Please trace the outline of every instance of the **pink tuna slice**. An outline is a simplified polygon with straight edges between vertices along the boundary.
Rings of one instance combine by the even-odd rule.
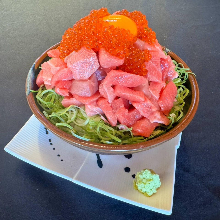
[[[111,108],[112,107],[114,113],[116,113],[120,108],[124,108],[128,109],[129,107],[129,101],[125,99],[121,98],[117,98],[116,100],[115,98],[111,104]]]
[[[68,68],[64,68],[60,70],[54,75],[53,76],[51,81],[51,85],[54,86],[56,86],[57,83],[62,80],[62,81],[65,80],[71,80],[73,79],[71,70]]]
[[[88,116],[90,117],[98,114],[101,115],[105,114],[104,113],[100,107],[99,108],[96,102],[93,102],[89,104],[85,104],[85,111],[87,115]]]
[[[152,55],[152,59],[156,57],[159,58],[166,58],[166,56],[163,51],[161,46],[156,39],[155,43],[152,45],[151,45],[146,42],[139,39],[137,39],[137,40],[134,44],[138,49],[143,50],[149,50],[151,55]]]
[[[156,57],[159,58],[166,58],[166,56],[162,49],[161,45],[159,44],[157,40],[156,40],[154,44],[155,45],[150,45],[147,43],[145,43],[145,45],[144,49],[148,49],[149,50],[151,55],[152,55],[152,59]]]
[[[123,64],[124,63],[124,59],[125,58],[121,59],[117,57],[113,56],[104,49],[102,47],[99,51],[99,59],[100,65],[104,68],[109,68],[119,66]]]
[[[141,102],[145,100],[145,96],[143,92],[141,91],[136,91],[124,86],[117,85],[114,87],[115,95],[117,96],[128,100],[131,101]]]
[[[133,102],[132,100],[131,104],[139,111],[142,116],[147,117],[155,111],[159,109],[153,105],[151,101],[146,97],[145,96],[145,101],[141,102]]]
[[[111,104],[111,106],[113,110],[114,114],[115,113],[120,109],[125,107],[124,104],[123,99],[121,98],[117,98],[113,100]]]
[[[89,79],[85,80],[73,80],[72,85],[70,89],[70,93],[74,95],[75,94],[81,96],[89,97],[96,93],[98,90],[98,83],[97,78],[95,74],[92,74]]]
[[[63,88],[55,87],[55,92],[60,95],[63,96],[69,96],[69,90],[65,88]]]
[[[157,100],[152,94],[149,89],[148,79],[146,77],[146,81],[142,84],[134,88],[134,90],[138,91],[142,91],[151,102],[157,109],[161,109],[160,108],[158,104]]]
[[[149,137],[157,126],[160,124],[156,123],[151,123],[147,118],[143,118],[137,121],[137,122],[133,124],[132,129],[133,134],[136,135],[140,136]]]
[[[138,86],[133,88],[135,89],[134,90],[138,91],[142,91],[147,97],[150,96],[151,96],[151,94],[149,90],[149,82],[147,77],[146,77],[144,82]]]
[[[89,104],[94,102],[98,99],[100,98],[100,93],[97,91],[96,93],[89,97],[81,96],[75,94],[73,95],[74,97],[75,98],[79,101],[84,104]]]
[[[101,98],[98,99],[97,103],[98,107],[100,107],[104,113],[108,120],[111,126],[116,126],[117,122],[117,118],[113,111],[111,106],[107,99],[101,97]]]
[[[158,67],[157,63],[154,63],[153,60],[149,60],[151,61],[145,62],[145,66],[148,71],[148,80],[151,81],[159,82],[162,81],[162,74],[160,66]]]
[[[112,87],[112,85],[119,85],[129,87],[135,87],[140,85],[147,80],[142,76],[132,74],[118,70],[113,70],[111,71],[110,71],[102,82],[99,87],[100,94],[104,97],[108,99],[109,103],[110,103],[114,100],[116,96]]]
[[[44,70],[43,75],[44,84],[51,85],[51,81],[53,76],[54,75],[59,71],[64,68],[66,68],[66,64],[61,59],[57,58],[52,58],[52,59],[48,61],[43,63],[41,66],[42,70]],[[53,86],[52,87],[53,89]]]
[[[162,111],[165,115],[168,115],[173,106],[175,99],[175,98],[177,94],[177,88],[175,84],[172,82],[174,81],[170,81],[166,86],[162,92],[160,97],[158,101],[158,103]]]
[[[59,58],[53,58],[51,59],[47,62],[45,63],[48,63],[51,67],[51,71],[53,75],[55,74],[60,70],[67,67],[66,63],[61,59]],[[42,65],[42,70],[43,68],[43,63]]]
[[[72,84],[72,80],[62,80],[64,81],[59,81],[56,85],[57,88],[65,88],[69,90]]]
[[[167,56],[167,58],[165,59],[161,59],[161,64],[162,76],[162,80],[166,82],[167,80],[168,82],[178,77],[178,73],[175,70],[175,66],[170,57],[171,56]]]
[[[47,83],[44,84],[47,90],[53,89],[53,87],[49,84],[45,84]]]
[[[44,75],[43,71],[44,73],[44,70],[41,70],[38,75],[36,81],[36,83],[38,86],[39,87],[44,84],[43,73]]]
[[[121,71],[122,70],[113,70],[108,73],[106,79],[105,77],[105,81],[112,84],[113,85],[119,85],[129,87],[135,87],[141,85],[146,79],[145,77],[129,73]]]
[[[145,50],[149,48],[146,48],[145,44],[146,46],[146,42],[143,41],[138,38],[134,44],[134,46],[141,50]]]
[[[103,69],[106,73],[106,74],[110,72],[111,70],[115,70],[116,68],[116,66],[113,66],[109,68],[103,68]]]
[[[71,69],[73,76],[74,79],[79,80],[85,80],[89,78],[99,67],[99,63],[95,52],[93,50],[82,47],[79,51],[75,52],[76,51],[73,52],[65,58],[65,62],[66,62],[68,67]]]
[[[61,104],[65,107],[68,107],[72,105],[78,106],[82,106],[83,104],[77,100],[78,99],[68,97],[64,97],[64,98],[61,103],[63,103]]]
[[[138,110],[134,108],[133,109],[129,109],[129,110],[123,107],[121,108],[116,112],[117,120],[122,124],[128,126],[126,127],[130,127],[137,121],[141,118],[142,118],[142,116]]]
[[[158,100],[160,95],[160,93],[162,89],[162,88],[166,86],[166,83],[162,81],[160,82],[152,82],[154,81],[150,82],[149,90],[151,93],[155,98],[156,99]]]
[[[151,123],[158,122],[156,123],[161,123],[167,125],[171,124],[170,123],[170,121],[162,112],[158,111],[154,111],[149,117],[148,115],[148,119],[149,119]]]
[[[47,53],[48,56],[52,58],[59,58],[60,54],[61,54],[59,50],[57,49],[51,49],[53,50],[49,50]]]
[[[105,82],[105,80],[103,80],[99,86],[99,91],[101,95],[101,96],[105,97],[108,101],[110,104],[116,97],[116,96],[114,92],[114,90],[111,86],[111,85]]]

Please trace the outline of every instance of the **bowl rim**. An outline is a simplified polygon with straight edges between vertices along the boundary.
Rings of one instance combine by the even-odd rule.
[[[179,63],[182,63],[185,68],[189,68],[189,77],[188,77],[191,87],[192,96],[192,100],[189,108],[186,114],[180,123],[166,133],[154,139],[139,143],[134,144],[116,145],[111,145],[82,140],[71,135],[63,131],[47,120],[46,118],[40,110],[35,102],[34,96],[32,92],[30,92],[33,86],[32,78],[35,74],[35,71],[39,66],[43,60],[47,57],[47,53],[49,50],[57,48],[59,46],[59,42],[42,53],[40,57],[38,57],[31,67],[27,77],[25,86],[27,102],[31,110],[37,118],[46,128],[59,137],[69,143],[79,148],[92,152],[96,153],[109,154],[123,154],[127,152],[130,153],[134,153],[149,149],[150,149],[169,140],[173,138],[183,131],[187,127],[194,117],[196,112],[198,108],[199,100],[199,89],[197,81],[194,74],[190,74],[192,72],[186,63],[178,56],[173,52],[163,47],[164,50],[166,50],[168,55]]]

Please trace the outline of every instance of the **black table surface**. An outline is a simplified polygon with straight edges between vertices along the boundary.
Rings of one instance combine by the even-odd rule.
[[[0,219],[122,219],[220,219],[220,137],[219,133],[220,129],[219,121],[220,107],[219,101],[220,97],[219,80],[220,69],[219,65],[220,59],[220,0],[159,0],[155,1],[145,0],[126,1],[118,0],[68,0],[64,1],[42,0],[37,1],[25,0],[18,1],[6,0],[0,0],[0,89],[1,105],[0,136],[1,140],[0,157]],[[146,15],[150,26],[157,34],[159,42],[180,56],[197,76],[200,90],[200,102],[198,110],[192,122],[183,132],[181,144],[177,155],[175,189],[173,204],[173,212],[171,216],[166,216],[107,197],[89,190],[41,170],[17,159],[4,151],[5,146],[26,122],[32,114],[27,103],[24,90],[26,77],[30,67],[38,56],[49,47],[59,42],[65,30],[73,25],[76,21],[85,16],[93,9],[98,9],[102,7],[107,7],[110,13],[124,8],[130,11],[138,10]]]

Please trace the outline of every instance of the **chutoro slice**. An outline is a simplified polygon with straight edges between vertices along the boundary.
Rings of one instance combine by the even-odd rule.
[[[60,54],[61,54],[59,50],[57,49],[52,49],[47,52],[47,53],[49,57],[54,58],[59,58]]]
[[[79,80],[85,80],[89,78],[99,67],[99,63],[95,52],[93,50],[82,47],[79,51],[75,52],[76,51],[73,52],[65,58],[65,62],[66,62],[68,67],[71,69],[73,76],[74,79]]]
[[[113,111],[111,106],[109,102],[108,103],[107,99],[101,97],[101,98],[98,99],[97,103],[98,107],[100,107],[104,113],[107,118],[109,123],[111,124],[109,125],[116,126],[117,122],[117,118]]]
[[[136,91],[131,89],[124,86],[117,85],[114,87],[115,95],[128,100],[131,101],[135,101],[140,102],[145,100],[145,96],[143,92],[141,91]]]
[[[100,65],[104,68],[109,68],[119,66],[123,64],[124,63],[124,59],[125,58],[121,59],[117,57],[113,56],[104,49],[102,47],[99,51],[99,59]]]
[[[89,97],[96,93],[96,92],[98,89],[98,83],[97,78],[95,74],[93,74],[89,79],[85,80],[73,80],[70,90],[70,93],[74,95],[75,94],[79,95],[80,96],[84,96]]]
[[[168,115],[173,106],[175,99],[175,98],[177,94],[177,88],[175,84],[172,82],[174,81],[170,81],[166,86],[162,92],[160,97],[158,101],[158,103],[162,111],[165,115]]]
[[[61,104],[65,107],[69,107],[70,105],[81,106],[84,104],[82,103],[73,97],[69,98],[71,97],[64,97],[64,98],[61,103],[63,103]]]
[[[136,121],[143,117],[137,109],[133,108],[134,109],[129,109],[129,110],[123,107],[121,108],[116,112],[117,118],[118,121],[122,124],[128,126],[126,127],[131,127]]]
[[[138,135],[146,137],[149,137],[157,126],[160,124],[156,123],[151,123],[147,118],[143,118],[134,123],[132,127],[132,131],[134,135]]]

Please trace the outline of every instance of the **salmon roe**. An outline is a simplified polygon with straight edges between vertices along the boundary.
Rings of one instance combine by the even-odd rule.
[[[152,58],[148,50],[143,51],[133,46],[135,42],[138,38],[150,44],[154,44],[156,39],[156,35],[154,31],[148,27],[148,22],[145,15],[138,11],[129,12],[125,10],[115,12],[114,14],[127,16],[135,22],[137,26],[137,37],[131,34],[129,30],[122,29],[109,24],[107,21],[103,21],[103,17],[110,15],[106,8],[102,8],[98,10],[92,10],[89,15],[81,19],[71,28],[67,29],[63,36],[59,47],[58,48],[61,54],[59,57],[63,59],[67,56],[74,51],[79,51],[83,46],[89,49],[93,49],[96,53],[102,48],[103,48],[112,55],[121,58],[125,58],[124,64],[117,68],[124,71],[135,74],[142,75],[146,75],[147,71],[144,64]]]
[[[110,53],[110,54],[119,58],[123,58],[129,54],[129,47],[136,41],[136,37],[131,34],[130,31],[112,26],[107,21],[103,21],[103,17],[110,15],[106,8],[102,8],[98,10],[92,10],[90,14],[77,22],[73,27],[68,29],[64,34],[61,42],[58,48],[61,53],[60,58],[64,58],[72,52],[80,50],[80,48],[84,46],[98,52],[99,48],[103,48]]]
[[[129,73],[131,73],[143,76],[147,74],[147,71],[145,67],[145,62],[149,61],[151,58],[151,56],[148,50],[141,51],[141,50],[137,48],[132,46],[130,49],[130,53],[129,56],[126,56],[123,65],[119,67],[119,69]]]
[[[154,43],[156,39],[156,34],[152,29],[148,27],[148,22],[145,15],[143,15],[140,11],[136,11],[130,12],[124,9],[122,11],[118,11],[113,14],[123,15],[128,17],[134,21],[136,23],[138,31],[137,36],[140,39],[148,43],[149,44],[154,44]]]

